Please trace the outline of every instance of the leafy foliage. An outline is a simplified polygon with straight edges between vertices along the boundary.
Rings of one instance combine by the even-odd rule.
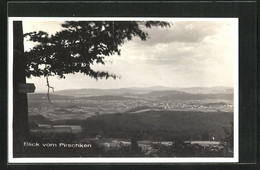
[[[82,73],[95,79],[102,78],[115,78],[119,77],[104,71],[96,71],[91,68],[91,65],[98,63],[105,65],[104,58],[116,54],[120,55],[120,45],[127,41],[132,40],[133,37],[139,37],[142,41],[147,40],[149,34],[141,28],[150,28],[154,26],[166,27],[170,26],[168,22],[150,21],[120,21],[116,22],[112,21],[68,21],[62,24],[63,29],[55,34],[50,36],[48,33],[42,31],[36,32],[31,32],[23,35],[30,41],[36,42],[38,44],[26,53],[25,51],[26,65],[26,76],[29,77],[34,76],[38,77],[43,76],[47,77],[50,76],[57,75],[61,78],[65,78],[64,74],[75,73]]]
[[[231,155],[231,156],[233,155],[234,145],[234,140],[233,135],[234,137],[233,126],[233,121],[230,121],[230,126],[228,127],[223,127],[224,132],[225,136],[224,140],[223,141],[223,145],[225,146],[226,152],[227,155]]]

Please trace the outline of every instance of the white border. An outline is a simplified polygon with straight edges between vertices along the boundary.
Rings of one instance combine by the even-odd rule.
[[[231,163],[239,161],[239,155],[238,148],[239,150],[238,131],[238,113],[239,103],[238,98],[239,94],[238,87],[239,83],[238,82],[238,44],[238,18],[145,18],[121,17],[117,18],[111,17],[79,17],[81,18],[75,17],[9,17],[8,20],[8,88],[8,152],[8,163],[212,163],[229,162]],[[171,158],[167,157],[163,158],[107,158],[60,158],[57,157],[53,158],[13,158],[13,138],[12,134],[13,130],[12,124],[13,124],[13,86],[13,33],[13,20],[28,21],[64,21],[68,20],[81,21],[101,21],[105,20],[122,21],[142,21],[146,20],[157,21],[227,21],[232,22],[237,26],[233,33],[235,38],[234,45],[234,98],[234,157],[230,158],[215,157],[207,158],[203,157],[183,158]]]

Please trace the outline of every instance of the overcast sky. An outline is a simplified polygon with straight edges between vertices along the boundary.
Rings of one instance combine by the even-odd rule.
[[[61,79],[54,77],[49,78],[50,85],[55,87],[55,91],[66,89],[93,88],[113,88],[136,87],[165,86],[171,87],[220,86],[229,86],[233,87],[234,77],[234,61],[236,45],[235,44],[236,35],[234,33],[237,26],[235,22],[227,21],[176,21],[171,21],[171,28],[161,28],[155,27],[151,29],[147,29],[150,38],[146,41],[142,41],[136,38],[124,44],[121,48],[121,56],[112,56],[107,59],[107,65],[93,65],[94,70],[102,70],[119,75],[122,78],[115,80],[111,78],[106,80],[98,80],[92,79],[82,74],[68,74],[65,79]],[[41,30],[52,34],[61,29],[61,21],[53,21],[49,22],[45,21],[23,21],[24,33],[28,32]],[[28,83],[35,83],[36,87],[36,92],[42,92],[47,90],[46,81],[44,78],[37,78],[33,77],[27,80]],[[25,41],[25,50],[31,48],[33,44]]]

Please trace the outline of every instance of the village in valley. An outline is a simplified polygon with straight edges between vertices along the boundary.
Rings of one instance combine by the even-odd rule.
[[[42,136],[45,138],[51,138],[63,134],[73,136],[70,142],[74,143],[78,142],[88,144],[93,143],[99,147],[103,148],[104,152],[119,151],[126,148],[130,149],[134,143],[142,155],[155,156],[162,147],[169,148],[173,147],[177,140],[181,140],[183,146],[196,148],[201,150],[205,149],[211,152],[218,152],[224,149],[227,144],[223,129],[229,127],[233,117],[233,105],[232,94],[228,93],[220,95],[210,94],[193,94],[194,98],[186,99],[186,93],[173,92],[179,94],[174,97],[167,95],[162,92],[163,95],[154,95],[154,91],[143,94],[129,94],[92,96],[72,96],[60,94],[50,95],[52,105],[46,98],[46,94],[32,94],[29,98],[29,121],[31,134]],[[199,128],[186,125],[190,122],[195,125],[198,123],[203,124]],[[223,122],[217,122],[210,125],[212,119],[216,119]],[[201,131],[206,126],[208,129]],[[98,126],[101,122],[104,126]],[[110,118],[114,121],[109,123]],[[178,118],[179,120],[170,120]],[[226,152],[232,152],[230,149]],[[185,118],[190,115],[190,118]]]

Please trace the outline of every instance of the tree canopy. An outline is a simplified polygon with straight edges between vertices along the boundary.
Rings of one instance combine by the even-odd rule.
[[[151,28],[152,26],[161,27],[169,27],[170,23],[159,21],[67,21],[62,24],[63,29],[52,36],[43,31],[26,33],[24,37],[31,41],[36,42],[37,45],[32,48],[31,50],[24,53],[26,62],[26,76],[29,77],[33,76],[38,77],[43,76],[47,77],[56,75],[61,78],[65,78],[65,74],[73,73],[82,73],[95,79],[102,78],[117,78],[117,75],[111,74],[105,71],[96,71],[91,68],[91,65],[98,63],[105,65],[105,57],[107,57],[116,54],[120,55],[120,46],[134,37],[139,37],[142,41],[147,40],[149,34],[142,28]]]

